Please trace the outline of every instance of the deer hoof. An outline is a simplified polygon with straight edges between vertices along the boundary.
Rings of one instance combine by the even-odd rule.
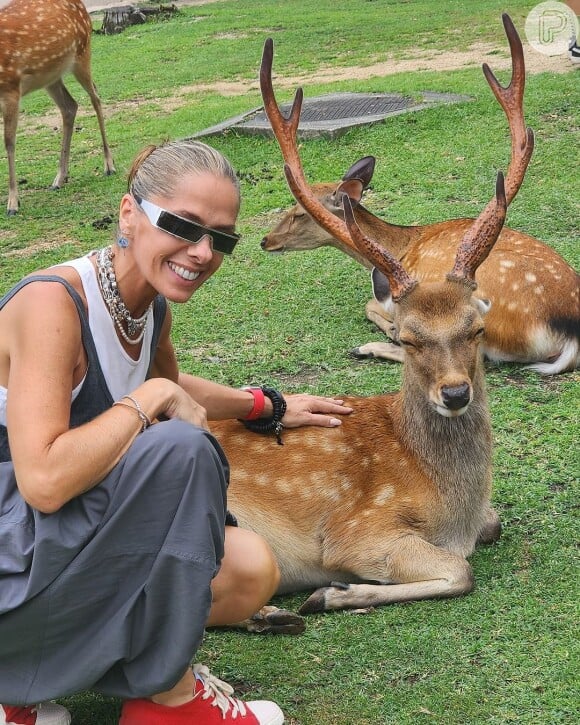
[[[15,209],[8,209],[7,212],[7,216],[13,216],[17,215],[18,211]]]
[[[495,543],[501,538],[502,528],[501,522],[497,513],[494,509],[490,507],[487,513],[486,520],[478,535],[477,544],[485,545]]]
[[[325,610],[325,593],[328,588],[323,588],[314,592],[302,605],[299,609],[299,614],[310,614],[324,612]]]
[[[344,582],[332,581],[329,587],[324,587],[317,590],[303,603],[299,610],[299,614],[307,614],[318,613],[328,611],[327,598],[333,590],[347,591],[350,587],[350,584]]]
[[[252,633],[293,634],[293,635],[302,634],[305,630],[305,623],[303,618],[293,612],[275,607],[265,607],[251,617],[247,624],[247,631]]]
[[[356,347],[349,352],[351,356],[357,359],[369,359],[375,357],[372,352],[363,352],[360,347]]]

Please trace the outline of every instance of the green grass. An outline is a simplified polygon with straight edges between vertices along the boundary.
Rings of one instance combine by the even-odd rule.
[[[579,649],[573,633],[577,619],[578,381],[577,373],[544,380],[515,366],[489,366],[488,381],[495,437],[494,501],[505,527],[501,542],[472,555],[477,590],[463,599],[389,606],[365,616],[345,612],[309,617],[306,634],[298,638],[249,636],[235,632],[210,631],[198,656],[247,696],[278,700],[293,725],[381,725],[385,723],[576,723]],[[226,1],[182,9],[172,20],[133,27],[117,37],[94,36],[94,75],[108,115],[107,128],[119,174],[104,178],[96,122],[86,94],[71,80],[69,88],[82,105],[72,143],[70,183],[58,193],[47,190],[56,170],[60,132],[43,121],[54,109],[45,93],[25,97],[17,146],[17,171],[21,184],[21,214],[0,220],[0,291],[5,291],[25,273],[111,242],[126,172],[135,153],[146,143],[189,135],[261,104],[257,89],[229,97],[210,90],[188,90],[177,105],[174,99],[181,86],[255,80],[265,37],[275,38],[274,72],[280,77],[314,73],[321,68],[367,65],[391,57],[412,57],[415,48],[465,49],[475,42],[494,43],[502,53],[507,49],[500,16],[506,5],[498,0],[479,2],[299,0],[281,3],[253,0]],[[283,177],[280,153],[274,141],[228,134],[210,141],[230,158],[240,174],[244,201],[239,226],[245,237],[235,255],[188,304],[174,308],[174,341],[182,368],[227,383],[268,382],[288,391],[370,395],[398,388],[401,368],[380,362],[354,362],[346,351],[381,334],[364,319],[364,304],[369,296],[368,273],[334,249],[271,258],[260,250],[259,241],[291,198]],[[417,93],[424,90],[468,94],[472,101],[388,119],[385,123],[351,131],[337,141],[304,141],[300,152],[311,181],[336,180],[362,155],[375,154],[378,163],[366,205],[396,223],[424,223],[477,214],[492,194],[496,169],[507,167],[509,144],[506,121],[477,67],[450,72],[414,72],[366,80],[304,85],[306,96],[342,90]],[[578,148],[577,73],[530,75],[526,89],[526,119],[536,132],[536,149],[521,192],[509,211],[508,224],[548,242],[574,266],[579,267],[577,183]],[[83,692],[66,700],[77,725],[113,725],[120,703]],[[533,2],[513,2],[508,9],[520,32]],[[298,607],[302,595],[277,599],[285,607]],[[7,179],[6,162],[1,155],[0,179]],[[279,100],[289,100],[292,92],[283,90]]]

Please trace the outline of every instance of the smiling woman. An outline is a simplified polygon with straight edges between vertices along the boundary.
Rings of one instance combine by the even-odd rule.
[[[312,425],[335,427],[350,409],[331,398],[302,395],[283,397],[277,391],[234,389],[179,372],[171,339],[171,316],[166,301],[185,302],[217,269],[238,240],[234,231],[241,199],[236,174],[225,157],[201,142],[182,141],[145,149],[135,160],[129,179],[129,190],[120,201],[118,244],[25,277],[0,302],[0,642],[0,703],[0,722],[67,725],[71,718],[64,707],[31,705],[86,689],[124,698],[122,725],[210,722],[217,705],[225,723],[280,725],[284,717],[278,705],[265,701],[243,703],[202,665],[188,666],[200,643],[205,627],[232,624],[252,615],[273,595],[280,574],[269,546],[260,536],[237,528],[227,509],[228,461],[208,428],[207,419],[264,419],[265,430]]]

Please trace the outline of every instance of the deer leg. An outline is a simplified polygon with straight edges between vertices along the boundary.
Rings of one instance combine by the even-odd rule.
[[[494,543],[500,539],[502,526],[500,519],[496,511],[490,506],[486,513],[486,518],[478,535],[476,543],[484,545]]]
[[[396,362],[403,362],[403,350],[398,346],[393,343],[370,342],[353,349],[349,352],[352,356],[360,359],[371,358],[375,358],[388,360]]]
[[[390,338],[391,329],[393,322],[393,318],[387,314],[383,307],[376,299],[372,299],[365,305],[365,313],[368,320],[372,322]]]
[[[398,541],[391,547],[382,572],[377,571],[377,582],[391,581],[392,583],[333,584],[315,591],[300,608],[299,613],[303,614],[341,609],[366,608],[394,603],[432,598],[443,598],[460,596],[471,591],[473,587],[473,577],[471,567],[465,559],[415,536],[406,536]]]
[[[0,103],[2,108],[4,131],[4,142],[7,155],[9,182],[7,208],[7,214],[11,216],[17,213],[19,205],[18,191],[15,166],[15,145],[18,122],[20,94],[18,88],[11,91],[3,93]]]
[[[89,67],[90,59],[84,58],[81,62],[77,63],[73,69],[73,73],[75,77],[89,95],[93,107],[98,121],[102,142],[104,158],[104,171],[105,175],[110,175],[116,172],[111,152],[107,140],[104,119],[100,97],[92,80]]]
[[[71,141],[78,104],[72,97],[64,85],[61,79],[47,87],[46,90],[61,112],[63,123],[61,152],[58,172],[51,186],[52,189],[58,189],[62,187],[68,179],[68,169]]]
[[[360,359],[371,358],[375,358],[384,359],[397,362],[403,362],[403,351],[399,346],[393,343],[371,342],[353,349],[350,353],[352,356]],[[365,310],[367,319],[372,322],[383,332],[388,336],[391,334],[392,318],[388,316],[381,304],[377,300],[373,299],[367,303]]]

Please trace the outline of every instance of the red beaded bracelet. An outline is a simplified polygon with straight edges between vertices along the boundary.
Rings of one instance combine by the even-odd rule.
[[[258,419],[264,411],[265,405],[265,397],[264,393],[261,388],[251,388],[243,388],[252,394],[254,398],[254,402],[253,407],[247,416],[244,417],[244,420],[249,420],[249,421]]]

